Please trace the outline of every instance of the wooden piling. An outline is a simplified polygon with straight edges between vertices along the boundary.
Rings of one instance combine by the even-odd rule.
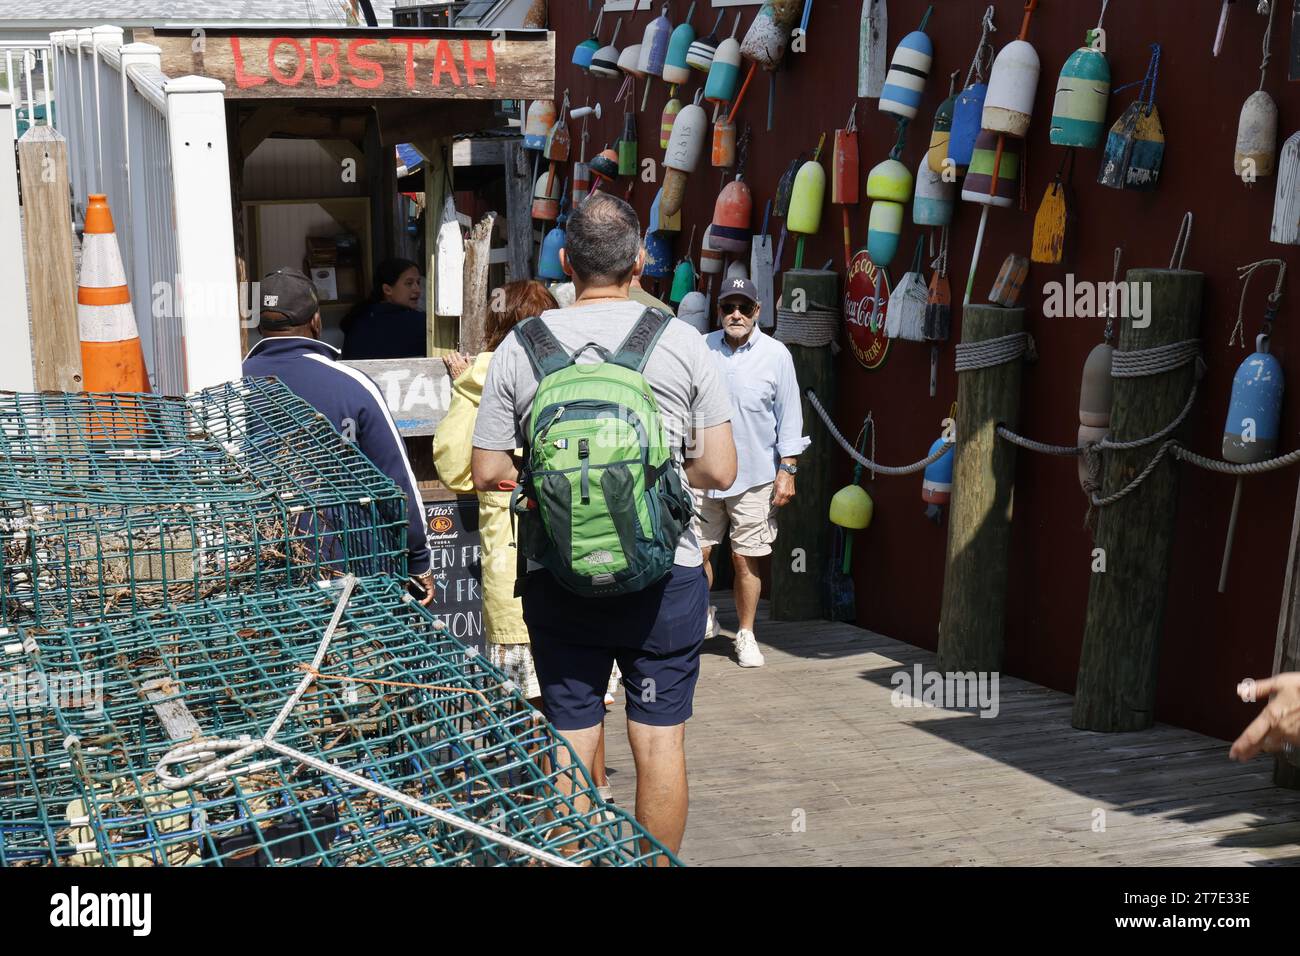
[[[1016,446],[995,436],[999,423],[1014,428],[1018,420],[1023,360],[1017,360],[958,374],[958,385],[953,480],[938,648],[938,668],[943,671],[999,671],[1003,662],[1008,567]],[[962,343],[976,343],[1024,331],[1025,309],[969,304],[963,308]]]
[[[82,371],[76,299],[77,278],[74,266],[67,143],[62,135],[50,125],[33,126],[18,140],[18,158],[22,188],[24,239],[30,299],[32,350],[36,389],[74,392],[82,389]]]
[[[464,307],[460,322],[459,340],[462,351],[472,355],[484,349],[487,319],[492,293],[488,279],[491,250],[491,241],[495,220],[495,214],[489,213],[473,227],[466,242],[464,272]]]
[[[829,615],[829,605],[826,584],[828,563],[831,559],[831,528],[828,518],[836,458],[841,452],[820,421],[804,392],[811,387],[829,414],[833,414],[835,391],[834,362],[830,347],[810,347],[788,344],[800,389],[804,431],[812,442],[800,457],[795,498],[777,511],[777,536],[771,560],[770,617],[776,621],[821,620]]]
[[[1168,582],[1168,561],[1177,501],[1177,476],[1174,460],[1168,455],[1135,491],[1099,512],[1093,556],[1086,556],[1090,568],[1104,562],[1105,570],[1092,572],[1072,723],[1078,729],[1113,732],[1143,730],[1153,724],[1158,651]],[[1133,269],[1126,276],[1131,290],[1136,282],[1146,290],[1148,326],[1138,329],[1130,319],[1121,322],[1119,351],[1147,349],[1197,337],[1201,311],[1204,275],[1188,270]],[[1154,434],[1172,422],[1184,407],[1195,380],[1195,368],[1189,364],[1159,375],[1114,379],[1111,441],[1130,441]],[[1104,452],[1103,498],[1130,484],[1162,444],[1158,442],[1137,449]]]

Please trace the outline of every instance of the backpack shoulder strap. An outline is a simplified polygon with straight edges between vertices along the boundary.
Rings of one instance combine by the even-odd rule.
[[[672,319],[665,312],[651,307],[647,307],[612,357],[611,362],[638,372],[642,372],[651,352]]]
[[[544,322],[538,317],[531,317],[516,325],[514,332],[529,359],[535,374],[539,381],[549,375],[573,364],[573,360],[564,349]]]

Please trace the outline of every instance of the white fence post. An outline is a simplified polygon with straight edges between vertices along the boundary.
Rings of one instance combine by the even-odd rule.
[[[223,83],[207,77],[185,76],[166,82],[168,131],[172,166],[178,265],[182,280],[181,298],[185,346],[186,391],[194,391],[239,378],[241,366],[239,309]]]
[[[0,388],[18,391],[34,391],[34,378],[25,269],[25,259],[21,234],[17,175],[12,123],[13,103],[10,93],[0,91],[0,289],[6,290],[6,309],[12,317],[0,322]]]

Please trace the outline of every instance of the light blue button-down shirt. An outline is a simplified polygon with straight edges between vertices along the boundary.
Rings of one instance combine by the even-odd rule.
[[[799,456],[811,442],[802,434],[803,424],[800,395],[793,360],[786,346],[755,327],[746,343],[733,350],[721,329],[706,335],[706,341],[719,370],[728,383],[733,407],[732,428],[738,459],[736,482],[726,491],[707,490],[706,495],[712,498],[730,497],[773,481],[781,458]]]

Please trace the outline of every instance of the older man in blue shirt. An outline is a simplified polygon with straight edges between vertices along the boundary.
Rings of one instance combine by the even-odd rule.
[[[733,407],[732,426],[738,461],[737,479],[729,489],[696,493],[696,530],[704,555],[704,567],[712,585],[711,550],[729,531],[735,576],[733,588],[739,624],[734,643],[740,666],[759,667],[765,663],[753,630],[760,592],[759,559],[771,553],[776,534],[775,510],[794,498],[798,457],[811,441],[804,435],[799,389],[792,359],[786,346],[758,329],[760,306],[755,286],[749,279],[731,278],[724,281],[719,300],[720,329],[705,336],[713,359],[729,384]],[[705,637],[717,635],[716,608],[710,607]]]

